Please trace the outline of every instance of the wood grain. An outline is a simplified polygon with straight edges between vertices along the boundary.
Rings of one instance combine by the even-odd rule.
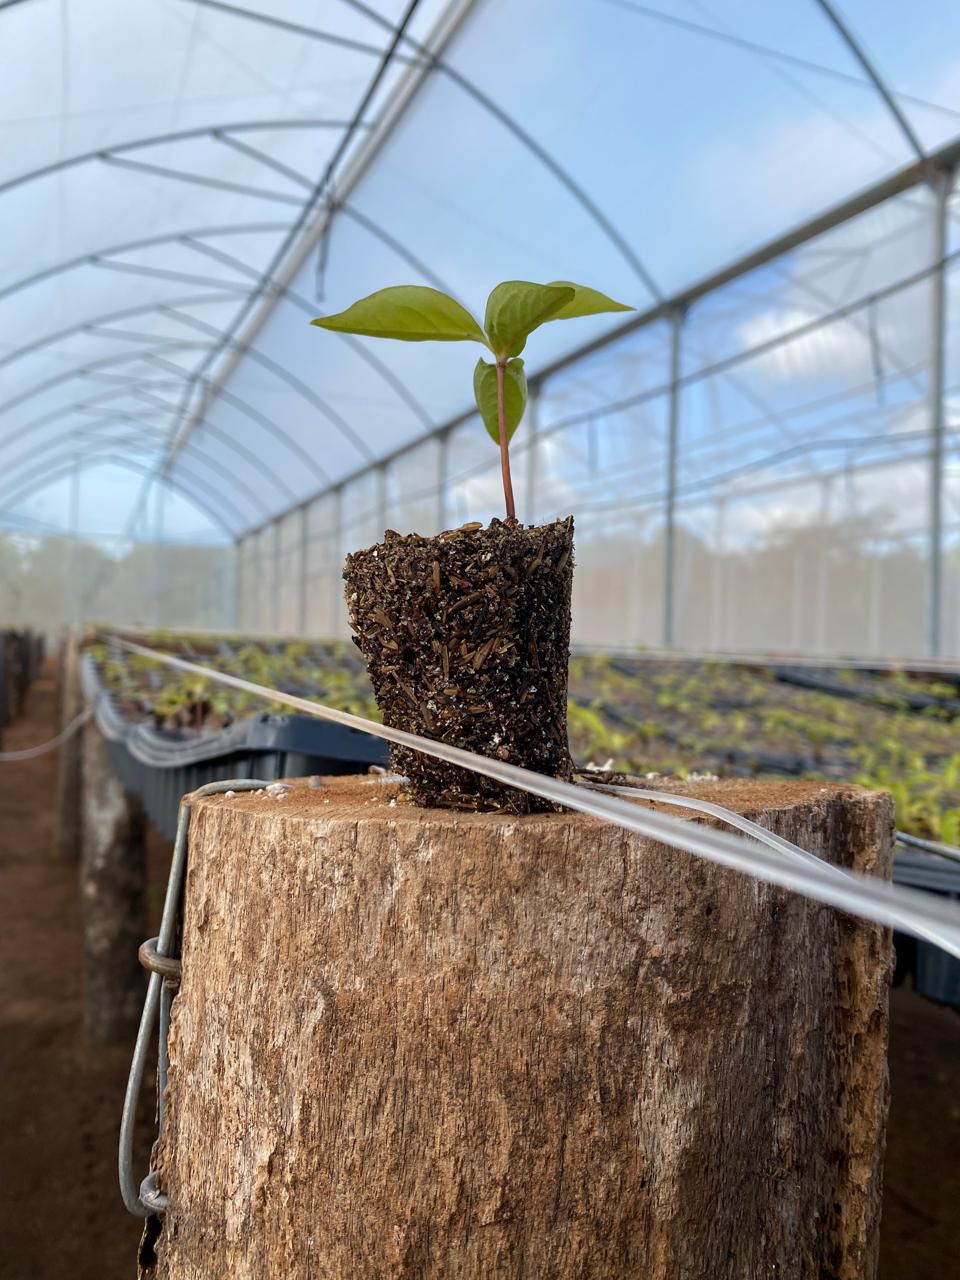
[[[146,817],[140,798],[124,790],[110,764],[105,742],[93,718],[82,728],[82,853],[79,874],[79,890],[83,943],[83,1020],[85,1037],[90,1044],[129,1044],[135,1038],[145,995],[145,979],[136,954],[145,936],[146,896]]]
[[[457,814],[391,803],[391,788],[352,780],[275,799],[266,793],[198,801],[191,829],[182,986],[173,1011],[166,1130],[159,1154],[160,1183],[172,1197],[153,1275],[169,1280],[209,1277],[361,1280],[389,1277],[642,1277],[646,1280],[870,1279],[875,1275],[887,1085],[887,997],[891,952],[889,934],[580,815]],[[892,806],[886,795],[814,784],[733,784],[686,787],[741,811],[819,854],[882,876],[891,872]]]

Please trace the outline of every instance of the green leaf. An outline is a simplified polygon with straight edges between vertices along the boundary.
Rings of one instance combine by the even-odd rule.
[[[548,319],[553,320],[560,320],[610,312],[632,311],[636,308],[618,302],[597,290],[567,281],[554,281],[550,287],[565,287],[574,290],[574,297]]]
[[[357,301],[343,312],[315,319],[310,323],[326,329],[360,335],[409,341],[477,341],[487,346],[486,338],[474,317],[454,299],[433,288],[409,285],[386,288]]]
[[[575,288],[567,285],[552,286],[523,281],[507,281],[496,286],[489,296],[486,308],[485,325],[490,347],[499,358],[519,355],[530,333],[575,300]]]
[[[499,444],[499,433],[496,366],[480,358],[474,372],[474,388],[476,403],[485,427],[494,442]],[[527,386],[523,359],[511,359],[506,364],[504,380],[504,418],[508,441],[512,438],[522,419],[527,400]]]

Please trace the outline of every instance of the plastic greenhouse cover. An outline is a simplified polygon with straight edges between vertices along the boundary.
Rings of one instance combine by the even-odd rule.
[[[502,278],[582,279],[645,310],[905,166],[960,136],[960,9],[923,0],[910,6],[846,0],[841,16],[867,60],[865,64],[819,0],[685,0],[651,5],[632,0],[306,0],[102,0],[82,6],[47,0],[0,3],[0,210],[0,512],[7,527],[133,535],[147,530],[200,540],[233,539],[422,437],[468,410],[472,348],[344,340],[309,328],[308,319],[391,282],[437,283],[480,312],[488,289]],[[684,360],[694,365],[797,325],[798,287],[787,262],[705,302]],[[663,324],[544,392],[546,420],[665,381],[670,343]],[[320,176],[337,161],[314,209],[334,204],[327,228],[281,295],[255,301],[262,275],[299,225]],[[731,421],[750,397],[820,353],[808,343],[786,348],[708,393]],[[846,299],[857,236],[879,245],[878,213],[835,239],[817,305],[804,293],[800,317]],[[533,374],[619,323],[610,317],[546,328],[530,342],[528,371]],[[689,394],[691,443],[707,435],[703,386]],[[266,317],[246,353],[227,346],[261,310]],[[862,343],[842,373],[854,385],[873,357]],[[407,22],[355,128],[349,128],[405,18]],[[862,288],[883,287],[890,270],[877,253]],[[904,237],[923,194],[891,213]],[[906,267],[930,262],[925,227]],[[828,364],[851,339],[825,331]]]

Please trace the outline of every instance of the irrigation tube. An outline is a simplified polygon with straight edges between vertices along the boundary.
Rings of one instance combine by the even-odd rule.
[[[799,893],[811,899],[925,940],[936,937],[937,945],[960,960],[960,911],[923,893],[854,872],[845,872],[842,878],[817,858],[816,864],[787,860],[780,854],[746,839],[643,810],[623,799],[511,765],[288,694],[114,637],[122,648],[171,667],[195,674],[318,718],[329,720],[429,755],[564,806],[595,817],[766,882]]]

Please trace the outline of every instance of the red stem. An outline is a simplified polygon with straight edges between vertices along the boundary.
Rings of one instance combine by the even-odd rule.
[[[509,442],[505,424],[505,380],[506,364],[498,360],[496,364],[498,421],[498,430],[502,478],[507,520],[516,519],[515,504],[512,483],[509,453]]]

